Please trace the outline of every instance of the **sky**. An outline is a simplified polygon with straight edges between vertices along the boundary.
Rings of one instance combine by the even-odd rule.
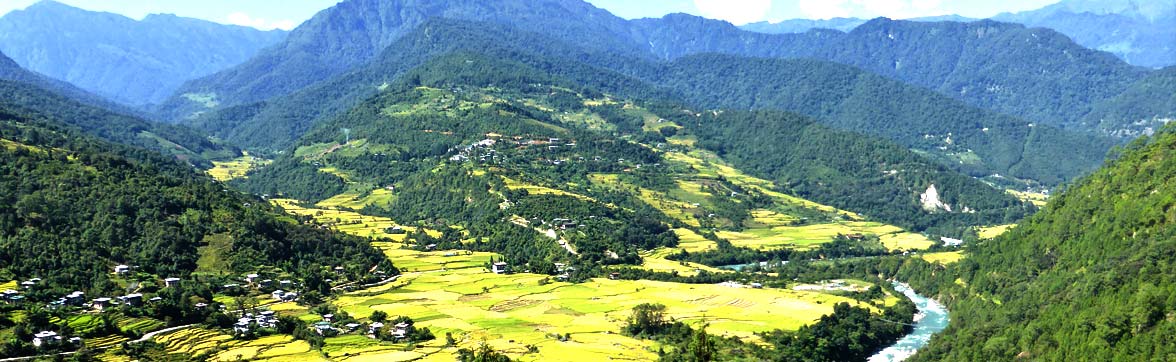
[[[898,19],[953,14],[976,18],[985,18],[1004,12],[1014,12],[1038,9],[1059,0],[587,0],[593,4],[624,18],[660,17],[666,14],[680,12],[729,21],[737,25],[761,21],[777,22],[789,19],[827,19],[837,17],[872,18],[882,16]],[[151,13],[167,13],[222,23],[249,26],[265,30],[276,29],[292,29],[321,10],[334,5],[341,0],[57,0],[63,3],[88,10],[118,13],[138,20]],[[14,10],[22,9],[40,0],[0,0],[0,16]]]

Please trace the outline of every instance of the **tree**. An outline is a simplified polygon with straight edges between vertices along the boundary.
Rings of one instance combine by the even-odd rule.
[[[373,322],[381,322],[381,323],[386,321],[388,316],[387,313],[382,311],[377,310],[372,312],[371,316],[368,318]]]
[[[643,303],[633,308],[632,314],[628,320],[628,324],[625,330],[627,334],[635,336],[645,336],[657,334],[663,330],[667,324],[665,314],[666,308],[663,304]]]
[[[691,361],[702,362],[714,361],[716,348],[714,340],[710,340],[708,333],[706,333],[706,328],[709,324],[705,324],[695,331],[692,340],[689,346]]]

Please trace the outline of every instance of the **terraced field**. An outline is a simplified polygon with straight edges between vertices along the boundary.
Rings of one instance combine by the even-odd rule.
[[[374,242],[405,274],[394,283],[345,294],[332,303],[354,316],[366,316],[377,310],[413,318],[419,327],[428,327],[439,339],[406,351],[405,346],[383,343],[353,335],[329,339],[323,351],[331,360],[366,361],[452,360],[457,348],[444,346],[444,333],[452,333],[459,342],[458,347],[475,347],[483,341],[522,360],[542,361],[577,356],[584,360],[631,359],[656,359],[656,347],[650,342],[617,335],[633,306],[646,302],[665,303],[672,317],[693,323],[708,322],[712,333],[755,339],[754,332],[780,329],[794,329],[830,312],[835,302],[855,302],[846,298],[815,292],[774,289],[745,289],[716,285],[688,285],[664,282],[611,280],[600,278],[578,284],[556,282],[540,283],[549,276],[524,273],[505,275],[489,273],[485,266],[494,254],[459,251],[423,252],[401,248],[404,244],[394,241]],[[684,266],[656,256],[676,251],[663,248],[647,258],[647,268],[667,268],[693,274],[695,268],[723,272],[699,265]],[[294,212],[327,220],[368,218],[367,222],[391,222],[348,212],[298,208]],[[712,242],[686,229],[678,229],[682,248],[698,251],[714,247]],[[571,341],[561,342],[553,336],[571,333]],[[351,228],[347,232],[366,236],[367,229]],[[537,346],[539,353],[527,353],[528,346]],[[285,207],[293,200],[274,200]],[[315,315],[306,315],[307,320],[317,319]],[[246,347],[240,353],[254,352]]]
[[[272,161],[253,157],[246,152],[241,157],[228,161],[212,161],[214,167],[206,172],[215,179],[219,181],[226,181],[238,178],[246,177],[246,174],[252,169],[269,164]]]
[[[942,264],[948,264],[953,263],[963,258],[963,253],[960,251],[954,251],[952,252],[924,253],[920,255],[925,261],[932,262]]]

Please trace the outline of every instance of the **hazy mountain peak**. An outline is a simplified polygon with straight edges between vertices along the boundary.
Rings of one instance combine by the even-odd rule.
[[[239,63],[253,56],[256,51],[283,39],[286,33],[279,31],[265,32],[247,27],[224,25],[212,22],[166,14],[153,14],[140,21],[116,14],[89,11],[53,1],[45,0],[19,11],[14,11],[0,18],[0,49],[24,68],[75,84],[79,87],[125,104],[139,106],[160,102],[184,81],[211,73]]]

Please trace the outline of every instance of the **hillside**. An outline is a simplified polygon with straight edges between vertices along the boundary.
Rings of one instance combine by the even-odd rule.
[[[183,126],[153,122],[80,103],[68,97],[27,84],[9,81],[0,81],[0,106],[12,112],[40,119],[49,119],[75,127],[80,130],[108,141],[151,149],[195,165],[209,167],[211,159],[232,158],[241,153],[237,148],[214,141],[201,132]]]
[[[0,18],[0,49],[23,67],[69,83],[122,104],[141,107],[161,102],[185,81],[210,74],[240,63],[252,57],[261,49],[281,41],[287,34],[283,31],[261,31],[245,27],[224,25],[201,20],[156,14],[137,20],[109,13],[87,11],[50,0],[43,0],[23,10],[13,11]]]
[[[343,74],[385,52],[387,47],[432,18],[443,18],[482,21],[494,24],[508,24],[527,30],[540,32],[596,50],[613,49],[635,50],[636,46],[625,41],[626,28],[623,20],[581,1],[543,0],[539,1],[509,0],[490,1],[462,0],[429,1],[417,0],[349,0],[322,11],[293,31],[285,42],[263,52],[243,64],[185,84],[159,110],[166,119],[179,120],[210,109],[252,103],[291,93],[318,82]],[[193,97],[208,98],[214,102],[195,102]]]
[[[1174,308],[1171,297],[1174,284],[1170,250],[1173,246],[1173,196],[1176,192],[1171,181],[1176,175],[1176,136],[1170,128],[1134,143],[1118,159],[1054,197],[1042,211],[1000,237],[982,243],[969,250],[967,257],[948,269],[933,272],[927,268],[911,267],[905,277],[920,281],[927,291],[936,291],[950,305],[953,324],[915,357],[920,361],[959,360],[1012,360],[1028,358],[1039,360],[1157,360],[1174,353],[1169,341],[1176,332],[1170,316]]]
[[[352,0],[326,10],[296,30],[287,42],[240,66],[190,83],[160,108],[165,119],[180,120],[213,109],[253,103],[289,93],[344,73],[369,61],[387,47],[426,22],[428,16],[467,21],[482,21],[541,33],[553,39],[570,43],[589,51],[620,54],[637,59],[659,58],[667,60],[698,53],[719,53],[751,57],[816,58],[850,65],[942,93],[975,106],[1050,125],[1072,127],[1091,110],[1093,104],[1116,96],[1148,71],[1128,65],[1111,55],[1085,48],[1052,30],[986,20],[971,23],[896,21],[883,18],[871,20],[847,33],[834,30],[816,30],[799,34],[764,34],[742,30],[729,23],[676,13],[662,18],[626,21],[581,1],[546,3],[542,6],[521,6],[513,0],[475,3],[463,0],[432,2],[424,5],[405,0]],[[357,24],[354,28],[333,25],[345,21]],[[196,96],[216,102],[193,102]]]
[[[1176,118],[1176,66],[1159,70],[1133,84],[1121,94],[1103,102],[1096,103],[1092,112],[1084,117],[1083,122],[1093,128],[1101,129],[1108,133],[1125,137],[1135,137],[1141,135],[1149,135],[1157,129]]]
[[[510,178],[557,177],[532,181],[547,187],[561,188],[562,183],[589,185],[588,175],[574,175],[577,169],[617,171],[591,161],[582,166],[550,166],[551,160],[603,160],[623,158],[627,169],[643,164],[642,175],[654,165],[670,162],[661,156],[631,149],[623,143],[601,149],[586,148],[595,145],[602,148],[618,135],[653,149],[680,148],[716,151],[753,175],[775,181],[785,190],[821,202],[916,230],[936,229],[946,233],[961,225],[977,223],[999,223],[1027,212],[1019,202],[995,189],[937,165],[897,145],[823,127],[804,117],[780,112],[761,113],[689,111],[703,118],[687,117],[682,107],[662,100],[616,100],[593,106],[600,93],[526,64],[500,60],[480,54],[460,53],[436,59],[411,71],[404,82],[395,83],[379,95],[317,126],[270,166],[252,173],[242,186],[256,193],[280,193],[315,202],[345,191],[361,194],[389,180],[410,180],[419,172],[432,169],[437,157],[451,157],[455,149],[484,140],[487,134],[518,135],[528,139],[576,139],[576,152],[566,155],[562,152],[541,156],[515,156],[502,147],[493,149],[511,163],[499,164]],[[934,183],[941,190],[946,204],[953,205],[957,212],[928,212],[920,206],[917,196]],[[424,215],[444,216],[444,202],[416,200],[404,205],[399,198],[385,209],[402,219],[413,205],[430,204],[436,209]],[[348,129],[356,147],[379,151],[375,158],[362,150],[359,155],[337,156],[342,129]],[[812,158],[788,156],[825,153],[821,148],[842,147],[856,151],[842,157]],[[740,133],[758,128],[764,123],[775,123],[773,137],[746,137]],[[516,157],[537,157],[548,166],[529,165],[518,170]],[[409,119],[389,123],[386,117],[407,106]],[[409,90],[414,84],[440,88],[436,93]],[[554,94],[541,97],[543,84],[557,84]],[[649,118],[667,120],[665,125],[649,125]],[[496,100],[477,109],[478,99]],[[438,110],[424,101],[448,104]],[[380,159],[400,160],[384,166]],[[675,133],[660,130],[674,124]],[[500,91],[476,89],[493,85]],[[664,186],[665,182],[654,179],[652,185]],[[958,213],[965,207],[977,213]],[[817,138],[838,146],[822,145]],[[576,187],[568,192],[585,193]],[[746,147],[723,146],[737,143]],[[496,112],[510,116],[502,119]]]
[[[1114,54],[1131,64],[1155,68],[1176,65],[1176,44],[1172,43],[1176,36],[1176,31],[1173,26],[1176,22],[1176,4],[1166,1],[1094,0],[1064,0],[1037,10],[1015,13],[1006,13],[993,16],[994,20],[1018,23],[1033,27],[1043,27],[1056,30],[1068,36],[1084,46]]]
[[[274,149],[284,147],[315,125],[374,94],[412,68],[445,53],[468,51],[519,61],[573,81],[572,88],[591,87],[622,96],[661,100],[681,99],[710,108],[787,110],[807,115],[835,128],[885,137],[922,152],[943,164],[978,177],[998,175],[1054,185],[1095,168],[1111,145],[1108,140],[1044,126],[1033,127],[1025,121],[977,109],[944,96],[835,63],[817,61],[748,59],[730,56],[694,56],[667,63],[647,60],[626,54],[588,50],[535,33],[521,31],[508,26],[438,19],[427,23],[387,48],[382,56],[348,74],[325,81],[292,94],[262,102],[214,111],[185,123],[247,147]],[[1023,187],[1018,181],[994,178],[995,183]],[[1068,157],[1057,157],[1063,148]]]
[[[279,211],[256,199],[225,190],[224,186],[192,172],[189,167],[144,150],[105,142],[81,133],[45,115],[33,114],[0,104],[0,159],[0,181],[5,190],[0,218],[0,248],[4,266],[0,271],[7,279],[43,278],[35,297],[63,294],[76,289],[98,295],[122,289],[112,282],[111,267],[121,264],[138,266],[139,272],[160,277],[186,277],[195,272],[217,275],[253,271],[264,264],[290,273],[325,265],[358,263],[364,268],[384,262],[383,257],[364,240],[315,229],[279,215]],[[208,250],[210,243],[217,244],[217,250]]]
[[[1092,170],[1100,164],[1112,143],[1104,138],[1054,128],[975,108],[936,93],[839,64],[812,60],[752,59],[729,56],[701,55],[681,58],[669,64],[661,75],[652,81],[682,94],[694,103],[714,108],[739,109],[784,109],[813,117],[828,126],[887,138],[923,153],[945,165],[977,177],[985,177],[997,174],[1055,185]]]
[[[1052,30],[986,20],[971,23],[899,21],[882,18],[871,20],[846,33],[832,30],[816,30],[799,34],[763,34],[744,31],[724,22],[675,13],[660,19],[636,20],[659,56],[670,59],[692,54],[712,52],[745,56],[785,58],[816,58],[855,66],[871,72],[934,90],[973,105],[1049,125],[1071,126],[1090,110],[1092,103],[1118,95],[1131,83],[1144,75],[1146,71],[1128,65],[1108,54],[1084,48]]]
[[[1020,24],[1030,27],[1048,28],[1063,34],[1084,47],[1111,53],[1130,64],[1145,67],[1158,68],[1176,65],[1176,48],[1173,44],[1173,23],[1176,19],[1176,5],[1162,1],[1098,0],[1064,0],[1039,9],[1014,13],[1003,13],[989,18],[997,21]],[[760,22],[743,25],[741,29],[754,32],[773,34],[803,33],[813,29],[830,29],[848,32],[870,20],[855,18],[836,18],[825,20],[793,19],[773,23]],[[946,16],[907,19],[913,21],[933,22],[938,21],[971,22],[980,20],[950,15]]]

